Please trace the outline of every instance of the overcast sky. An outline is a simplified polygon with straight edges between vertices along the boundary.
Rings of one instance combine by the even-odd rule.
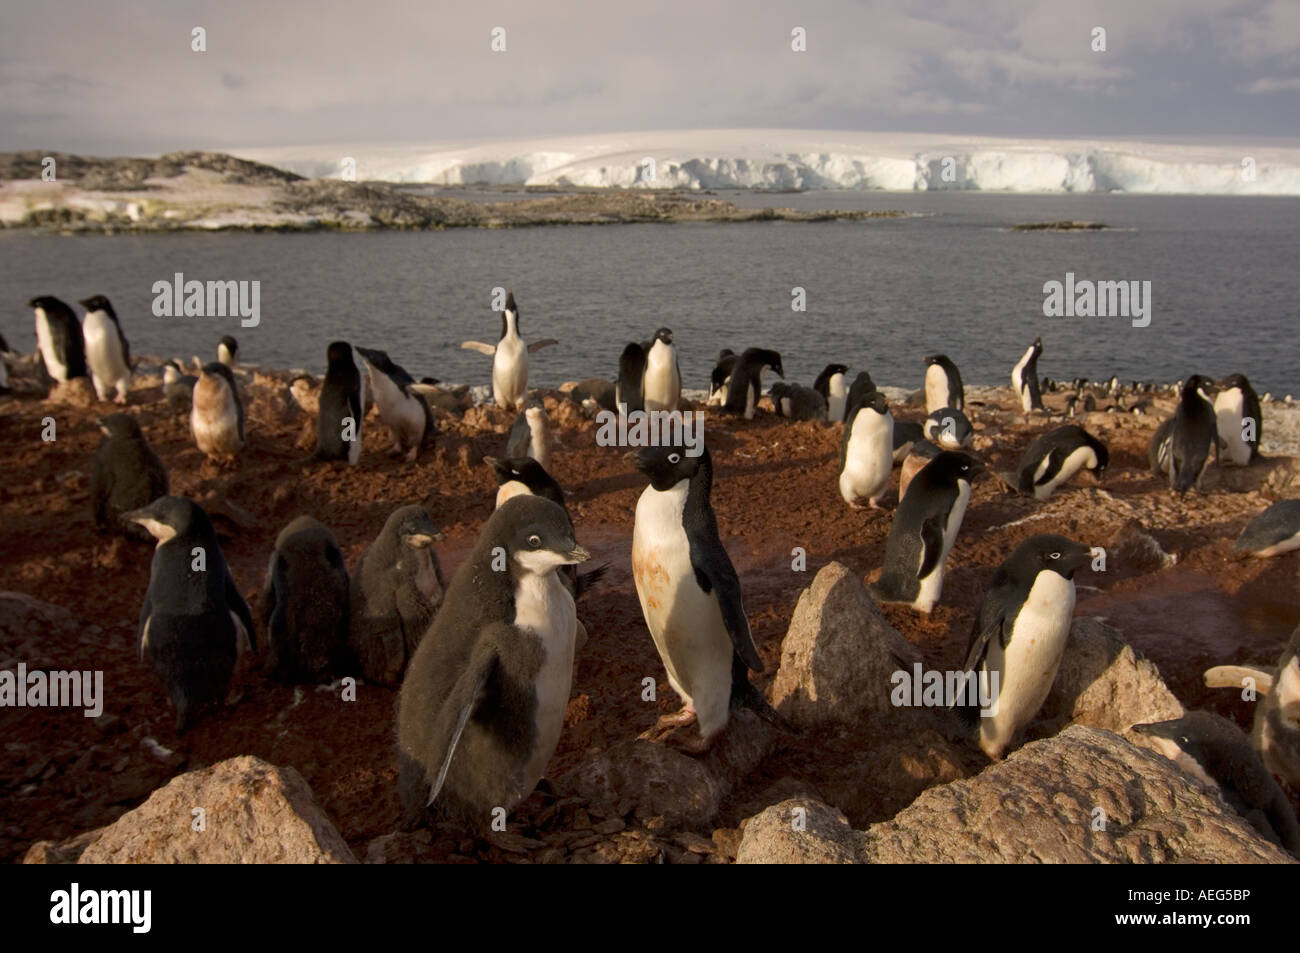
[[[182,148],[229,148],[319,143],[444,142],[660,129],[763,128],[843,129],[1008,136],[1238,138],[1300,135],[1300,0],[1006,0],[941,2],[792,0],[605,2],[482,0],[461,4],[351,0],[339,2],[46,0],[40,3],[6,2],[0,14],[0,150],[37,149],[103,154],[147,154]],[[207,52],[191,52],[191,29],[205,28]],[[805,29],[807,52],[791,51],[791,30]],[[505,28],[506,52],[491,51],[492,28]],[[1093,52],[1093,27],[1105,28],[1106,52]]]

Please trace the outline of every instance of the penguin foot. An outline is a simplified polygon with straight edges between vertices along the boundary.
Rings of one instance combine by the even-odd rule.
[[[691,755],[702,755],[708,752],[713,746],[713,738],[706,739],[698,735],[693,738],[685,732],[669,733],[664,740],[665,745]]]
[[[861,503],[855,500],[847,502],[849,507],[854,510],[863,510],[867,508]]]
[[[696,721],[696,713],[691,709],[685,707],[673,714],[661,716],[655,726],[639,735],[640,739],[656,742],[662,742],[678,728],[688,726]]]

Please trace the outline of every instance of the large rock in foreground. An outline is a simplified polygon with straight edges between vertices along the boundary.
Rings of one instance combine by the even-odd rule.
[[[110,826],[73,838],[84,846],[75,862],[85,864],[122,863],[285,863],[289,864],[356,863],[356,859],[332,823],[316,804],[305,780],[291,767],[279,768],[253,756],[240,756],[177,777],[155,792],[141,806],[125,814]],[[41,842],[32,847],[24,861],[36,863],[74,859],[75,851]],[[195,830],[195,809],[203,809],[203,830]]]
[[[858,576],[842,564],[831,562],[818,572],[810,587],[801,594],[782,645],[781,664],[771,689],[771,703],[780,713],[800,728],[832,723],[855,725],[870,715],[894,712],[890,697],[894,671],[911,671],[912,664],[921,660],[918,651],[886,621]]]
[[[929,789],[895,818],[856,832],[834,810],[798,799],[776,804],[747,822],[737,862],[843,861],[846,856],[863,863],[1105,863],[1290,863],[1292,859],[1261,836],[1207,787],[1160,756],[1139,749],[1113,733],[1075,725],[1059,736],[1030,744],[973,778]],[[794,830],[794,808],[804,808],[804,831]]]

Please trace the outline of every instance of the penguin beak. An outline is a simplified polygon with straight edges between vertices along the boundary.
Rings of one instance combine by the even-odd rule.
[[[567,561],[570,563],[580,563],[591,559],[591,554],[585,548],[579,545],[575,545],[574,549],[567,554]]]
[[[1080,544],[1077,549],[1062,554],[1062,568],[1066,570],[1066,577],[1071,579],[1074,573],[1090,564],[1092,560],[1092,554],[1091,549]]]
[[[624,462],[635,469],[641,472],[645,472],[645,462],[642,457],[640,451],[630,451],[623,456]]]

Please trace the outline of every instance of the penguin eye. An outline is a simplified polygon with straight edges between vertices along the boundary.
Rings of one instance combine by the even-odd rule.
[[[671,453],[667,458],[670,464],[674,464],[680,462],[681,458],[680,454],[675,453]]]
[[[1058,551],[1050,554],[1050,558],[1054,560],[1058,560],[1061,555]]]
[[[536,549],[540,547],[542,541],[539,535],[533,533],[528,539],[528,544],[531,548]]]

